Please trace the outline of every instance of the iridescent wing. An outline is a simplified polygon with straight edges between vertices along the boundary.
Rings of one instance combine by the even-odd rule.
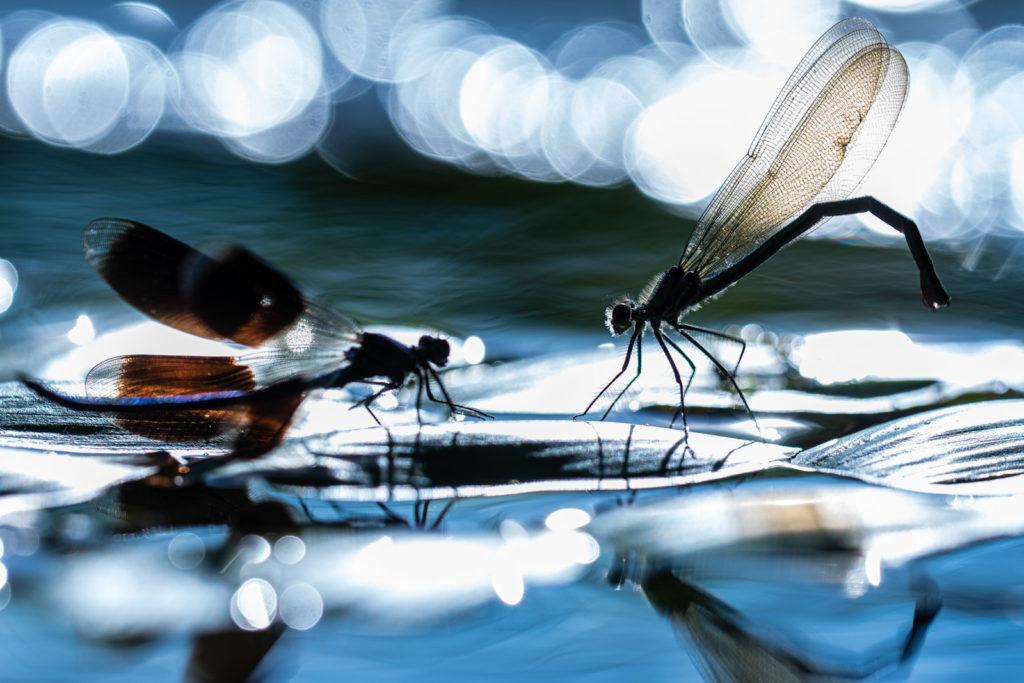
[[[115,423],[126,430],[143,436],[169,442],[207,442],[229,434],[236,443],[245,439],[251,451],[253,444],[268,447],[279,441],[304,395],[300,384],[264,400],[251,400],[257,388],[254,369],[236,358],[224,356],[127,355],[112,358],[95,365],[86,378],[87,399],[94,406],[105,406],[112,415]],[[172,397],[180,399],[180,403],[153,404],[146,410],[116,410],[117,404],[140,405],[148,400],[165,401]],[[191,402],[209,397],[224,398],[223,405],[195,407]]]
[[[75,408],[110,411],[120,426],[140,435],[167,441],[205,441],[228,432],[258,448],[277,441],[302,399],[305,390],[316,387],[321,379],[347,365],[349,351],[360,342],[361,334],[355,322],[302,296],[286,277],[242,247],[230,245],[211,257],[151,227],[131,220],[104,218],[89,223],[82,236],[86,259],[123,299],[156,320],[177,329],[211,339],[229,340],[259,348],[239,356],[129,355],[109,359],[92,368],[86,380],[87,398],[74,398],[41,388],[44,395]]]
[[[906,65],[901,54],[889,45],[868,20],[851,18],[834,25],[807,52],[776,99],[746,155],[721,186],[698,221],[681,256],[680,265],[684,272],[695,271],[706,280],[746,257],[814,203],[844,199],[851,195],[873,164],[887,140],[904,103],[908,80]]]
[[[261,345],[302,325],[302,318],[312,317],[313,321],[304,326],[317,325],[321,336],[326,332],[335,338],[354,337],[359,330],[355,323],[341,315],[312,305],[284,275],[239,245],[226,245],[211,257],[151,227],[135,221],[117,218],[101,218],[91,222],[83,231],[82,244],[86,260],[124,300],[153,319],[176,329],[209,339],[228,340],[250,346]]]

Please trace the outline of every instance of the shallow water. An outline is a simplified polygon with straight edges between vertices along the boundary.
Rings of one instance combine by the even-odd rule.
[[[316,158],[281,166],[253,166],[204,147],[202,156],[163,140],[111,159],[6,139],[0,152],[5,210],[0,256],[16,266],[21,281],[13,307],[0,317],[0,379],[22,371],[38,373],[54,358],[73,349],[66,332],[86,313],[99,335],[142,320],[89,269],[78,249],[81,227],[98,216],[123,216],[149,223],[193,244],[215,238],[239,241],[369,328],[393,324],[482,337],[495,368],[452,373],[449,382],[457,397],[484,402],[503,419],[539,411],[539,395],[513,395],[512,385],[534,386],[557,366],[569,371],[593,360],[613,368],[620,352],[594,351],[611,340],[602,325],[604,308],[625,292],[634,293],[677,258],[690,227],[632,189],[600,190],[468,176],[417,161],[359,181],[346,179]],[[767,354],[764,368],[744,367],[755,408],[804,425],[778,431],[781,440],[804,448],[876,422],[937,405],[1016,395],[1024,281],[1011,244],[991,239],[965,269],[966,253],[954,244],[929,245],[954,305],[936,313],[921,307],[913,263],[901,242],[853,245],[813,239],[794,244],[692,317],[695,323],[744,331]],[[732,623],[776,656],[785,651],[832,673],[904,675],[916,680],[959,679],[963,672],[1009,679],[1024,666],[1019,647],[1024,586],[1019,571],[1024,545],[1016,537],[970,545],[894,568],[876,585],[855,590],[857,547],[767,545],[688,555],[668,563],[676,576],[728,605],[727,610],[702,609]],[[696,651],[655,608],[672,610],[643,583],[642,567],[627,567],[620,586],[612,585],[619,561],[607,543],[598,558],[557,579],[528,581],[522,601],[510,606],[495,597],[426,608],[411,597],[383,609],[341,601],[308,632],[286,627],[259,670],[272,679],[333,680],[342,672],[355,679],[519,680],[528,675],[550,680],[697,679]],[[226,606],[201,591],[228,589],[216,570],[174,573],[166,566],[170,546],[182,532],[196,535],[212,558],[233,532],[199,513],[183,523],[91,496],[30,517],[30,524],[3,536],[7,580],[0,601],[2,678],[179,679],[202,642],[196,635],[228,626]],[[533,534],[552,510],[580,507],[594,516],[659,499],[766,491],[788,498],[816,487],[852,486],[829,477],[789,475],[646,493],[536,493],[460,501],[446,514],[443,533],[482,544],[496,542],[503,521],[515,520]],[[888,372],[867,383],[809,390],[782,361],[812,333],[862,328],[909,334],[869,344],[864,336],[830,346],[834,365],[872,363]],[[378,535],[383,513],[372,502],[332,506],[320,490],[299,491],[307,510],[307,546],[335,559],[335,533]],[[173,602],[195,600],[192,612],[152,611],[158,625],[113,636],[90,619],[129,595],[159,605],[162,592]],[[693,426],[743,437],[751,429],[732,398],[711,380],[694,403]],[[915,600],[925,604],[939,595],[942,607],[903,670],[895,664],[913,620]],[[654,376],[648,411],[619,413],[626,422],[668,424],[672,382]],[[591,389],[563,381],[564,407],[543,417],[567,417],[583,409]],[[251,500],[276,501],[303,515],[295,490],[241,488]],[[232,506],[236,488],[169,507]],[[103,580],[116,567],[138,568],[132,583]],[[861,398],[834,412],[822,397],[839,394]],[[395,503],[395,514],[411,517],[412,503]],[[201,608],[218,611],[208,622],[196,616]],[[58,425],[48,447],[64,446]],[[885,408],[868,407],[879,396],[892,400]],[[68,596],[69,586],[84,586],[88,594]],[[372,521],[350,533],[353,517]],[[231,653],[236,646],[213,643],[213,649]]]

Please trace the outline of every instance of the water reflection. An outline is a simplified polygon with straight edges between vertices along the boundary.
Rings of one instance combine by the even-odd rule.
[[[122,640],[181,630],[218,633],[227,627],[226,618],[243,631],[267,630],[279,622],[298,631],[311,629],[327,615],[337,618],[355,614],[390,625],[434,623],[491,600],[518,605],[529,586],[566,584],[578,577],[598,556],[596,541],[583,531],[526,531],[511,540],[480,532],[453,537],[411,532],[387,533],[346,523],[306,526],[299,535],[287,533],[271,518],[294,514],[277,504],[259,504],[236,510],[228,538],[192,531],[175,533],[135,547],[97,549],[64,568],[57,593],[77,627],[94,638]],[[241,529],[252,529],[259,518],[262,532],[241,534]],[[142,597],[159,586],[160,598]]]
[[[931,583],[921,582],[925,587],[916,598],[914,610],[908,626],[903,626],[907,636],[891,638],[891,642],[876,643],[865,652],[839,655],[817,638],[807,638],[798,646],[791,643],[781,629],[774,629],[756,617],[744,613],[687,580],[668,570],[653,570],[640,581],[643,592],[655,609],[670,619],[671,623],[690,646],[690,654],[708,681],[782,681],[823,679],[832,680],[861,680],[881,675],[908,674],[930,628],[942,607],[941,597]]]
[[[760,483],[735,490],[723,489],[618,508],[597,517],[588,529],[607,548],[615,549],[610,580],[614,586],[633,580],[660,613],[667,617],[689,644],[691,657],[710,680],[788,680],[819,676],[855,679],[912,667],[941,608],[959,602],[951,573],[957,561],[931,561],[935,554],[985,538],[997,538],[1024,523],[1015,498],[973,498],[967,506],[958,498],[912,494],[834,482],[817,491],[795,480]],[[1006,604],[1014,582],[1003,568],[993,580],[994,603]],[[836,623],[838,613],[858,623],[871,618],[873,628],[854,633]],[[737,589],[751,582],[759,587],[752,592]],[[902,609],[908,600],[914,603],[912,615]]]
[[[761,661],[766,671],[854,676],[913,665],[939,606],[978,604],[949,586],[949,569],[930,561],[1024,529],[1017,496],[1007,495],[1020,462],[1020,402],[1002,401],[931,412],[795,455],[793,449],[757,444],[734,451],[717,472],[705,460],[736,442],[694,433],[691,456],[671,451],[679,432],[632,425],[505,421],[392,428],[370,444],[366,432],[305,441],[305,458],[276,450],[260,462],[225,463],[198,452],[183,458],[79,454],[81,463],[131,461],[135,479],[91,495],[92,507],[52,508],[65,499],[42,500],[24,533],[3,529],[0,559],[8,573],[0,603],[28,594],[29,576],[42,571],[60,616],[91,640],[125,646],[191,640],[190,669],[235,676],[290,666],[297,636],[309,631],[351,647],[354,638],[395,638],[397,643],[436,643],[454,622],[494,635],[494,619],[536,620],[536,628],[567,628],[577,646],[587,629],[561,615],[590,624],[614,601],[620,610],[640,593],[613,593],[600,576],[609,563],[687,638],[699,666],[722,672]],[[690,488],[681,496],[663,476],[666,468],[696,476],[762,469],[775,463],[869,477],[873,473],[898,486],[943,490],[929,495],[817,478],[772,477],[713,489]],[[343,508],[339,478],[356,463],[386,479],[389,466],[415,486],[352,485]],[[1004,576],[990,599],[1005,620],[1012,617],[1015,584]],[[531,484],[551,484],[555,470],[538,467],[545,458],[563,468],[567,493],[539,495]],[[422,501],[464,496],[434,524]],[[611,486],[659,489],[631,496],[590,493]],[[838,648],[830,644],[866,623],[873,625]],[[386,513],[368,500],[392,499]],[[504,485],[481,486],[483,474]],[[960,450],[966,443],[976,447],[965,457]]]

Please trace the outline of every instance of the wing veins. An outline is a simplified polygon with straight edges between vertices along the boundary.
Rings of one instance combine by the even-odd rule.
[[[870,23],[860,18],[838,23],[818,40],[799,64],[776,99],[745,156],[721,186],[698,221],[679,261],[685,271],[695,270],[704,278],[711,277],[745,257],[815,202],[846,198],[854,191],[879,154],[903,105],[906,89],[906,68],[900,53],[886,43]]]

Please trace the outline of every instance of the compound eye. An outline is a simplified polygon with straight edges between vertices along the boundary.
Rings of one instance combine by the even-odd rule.
[[[419,347],[424,351],[428,361],[439,367],[443,367],[447,364],[450,352],[450,346],[447,340],[435,337],[424,335],[419,339]]]
[[[610,318],[611,326],[616,333],[620,334],[626,330],[632,323],[633,306],[631,301],[625,300],[618,303],[612,308]]]
[[[620,302],[613,307],[612,316],[613,322],[619,324],[628,323],[631,317],[631,308],[629,304],[625,302]]]

